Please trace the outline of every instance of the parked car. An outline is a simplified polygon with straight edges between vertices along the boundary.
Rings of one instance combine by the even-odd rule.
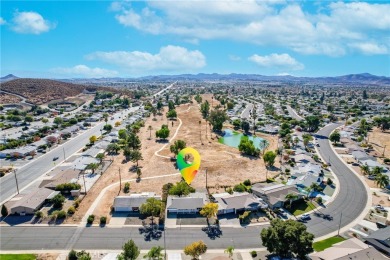
[[[287,213],[282,209],[279,209],[278,212],[281,216],[286,218],[287,217]]]
[[[378,204],[378,205],[375,206],[375,208],[381,211],[386,212],[388,211],[383,207],[383,206]]]
[[[375,180],[376,177],[373,175],[369,175],[367,178],[371,180]]]

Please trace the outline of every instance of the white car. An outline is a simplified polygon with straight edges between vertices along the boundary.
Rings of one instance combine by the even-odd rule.
[[[279,209],[278,213],[282,216],[285,217],[287,217],[287,213],[282,209]]]

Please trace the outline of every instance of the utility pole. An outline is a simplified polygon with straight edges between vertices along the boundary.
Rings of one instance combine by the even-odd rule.
[[[13,169],[15,179],[16,183],[17,193],[19,194],[18,180],[17,179],[16,173],[16,169]]]
[[[337,236],[338,235],[339,236],[341,225],[342,216],[342,212],[341,211],[340,218],[338,232]]]
[[[208,171],[207,167],[205,170],[206,182],[206,191],[207,189],[207,185],[208,187],[207,183],[208,179],[207,178],[207,169]]]
[[[83,171],[83,179],[85,191],[85,195],[87,195],[86,185],[85,180],[85,171]]]
[[[119,178],[120,182],[119,193],[121,190],[121,172],[119,167]]]

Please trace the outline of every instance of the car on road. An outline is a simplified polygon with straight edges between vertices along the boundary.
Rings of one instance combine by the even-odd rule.
[[[300,218],[300,220],[304,221],[312,219],[311,218],[309,214],[303,214]]]
[[[330,220],[333,220],[333,217],[331,215],[327,214],[326,213],[323,217],[324,219],[332,221]]]
[[[59,159],[59,157],[57,156],[53,158],[53,161],[55,161]]]

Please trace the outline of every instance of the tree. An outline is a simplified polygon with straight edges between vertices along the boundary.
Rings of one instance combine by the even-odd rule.
[[[368,99],[367,91],[365,90],[363,90],[363,95],[362,93],[363,99]]]
[[[94,135],[89,138],[90,143],[92,143],[92,144],[96,142],[97,141],[97,137]]]
[[[211,218],[215,217],[218,211],[218,204],[216,203],[211,203],[211,202],[204,205],[200,212],[201,215],[207,218],[207,223],[209,226],[209,218]]]
[[[151,138],[151,130],[153,129],[151,125],[150,126],[149,124],[148,129],[150,133],[149,141]]]
[[[166,116],[168,117],[166,118],[177,118],[177,114],[176,110],[173,109],[168,111]]]
[[[223,126],[223,124],[227,119],[228,121],[228,116],[227,116],[225,111],[216,109],[216,110],[211,111],[209,118],[209,122],[211,123],[213,127],[213,131],[221,131]]]
[[[32,116],[27,115],[26,117],[25,115],[24,121],[27,122],[33,122],[34,120]]]
[[[241,122],[240,119],[237,119],[233,120],[233,125],[235,129],[237,129],[241,126]]]
[[[275,159],[277,155],[275,152],[271,151],[267,151],[263,156],[263,159],[265,163],[268,167],[272,167],[274,165]]]
[[[306,226],[299,222],[291,220],[284,221],[280,219],[276,218],[271,221],[271,226],[262,230],[261,233],[262,244],[265,246],[270,253],[274,253],[282,257],[289,257],[294,254],[304,260],[307,254],[313,251],[312,245],[314,237],[314,235],[306,231]]]
[[[176,140],[170,147],[170,151],[175,154],[176,157],[177,155],[180,151],[181,150],[185,148],[186,146],[186,142],[182,140]]]
[[[57,138],[54,136],[48,136],[46,139],[49,144],[55,144],[57,142]]]
[[[376,176],[377,175],[381,174],[383,170],[382,167],[376,166],[372,169],[371,173]]]
[[[339,143],[340,139],[341,135],[340,135],[339,131],[335,131],[329,136],[329,140],[333,142],[334,144],[335,145],[338,141]]]
[[[137,177],[139,180],[141,177],[142,173],[141,168],[138,167],[136,171]]]
[[[138,162],[139,160],[143,160],[142,153],[138,150],[131,150],[130,156],[130,160],[135,163],[136,161],[136,165],[138,168]]]
[[[8,211],[7,207],[3,204],[1,210],[1,215],[4,217],[8,216]]]
[[[294,142],[295,147],[299,142],[299,138],[297,137],[295,137],[293,142]]]
[[[46,118],[42,118],[41,121],[45,124],[49,122],[50,121]]]
[[[238,147],[240,152],[244,153],[242,154],[250,155],[256,157],[258,157],[260,154],[260,150],[256,148],[251,140],[242,138]]]
[[[152,226],[154,217],[156,217],[160,215],[160,212],[162,208],[162,201],[154,198],[148,198],[145,203],[143,203],[140,207],[140,213],[147,216],[151,216],[152,218]]]
[[[312,116],[309,116],[305,117],[306,126],[309,132],[313,132],[313,131],[317,130],[320,124],[320,120],[318,116],[310,115]]]
[[[116,121],[115,123],[115,127],[119,127],[121,124],[121,122],[120,121]]]
[[[163,139],[165,140],[169,135],[170,131],[167,126],[168,125],[163,125],[160,130],[157,130],[156,133],[156,137],[159,138]]]
[[[202,240],[194,242],[193,243],[185,247],[184,250],[185,255],[190,255],[194,259],[198,259],[200,255],[205,254],[207,250],[207,246],[206,245]]]
[[[54,118],[54,122],[53,120],[54,124],[58,125],[63,123],[63,119],[61,117],[58,117]]]
[[[103,130],[105,130],[107,132],[111,132],[111,131],[113,128],[111,124],[107,124],[103,126]]]
[[[201,104],[200,110],[203,117],[203,118],[207,118],[209,116],[210,112],[210,105],[208,101],[206,100],[205,102]]]
[[[99,163],[102,164],[103,158],[104,160],[105,154],[103,153],[98,153],[96,156],[97,159],[99,159]]]
[[[117,154],[120,149],[121,149],[119,145],[117,144],[109,144],[106,149],[107,153],[112,154],[110,153],[115,153]]]
[[[123,250],[123,252],[122,253],[118,255],[117,259],[120,260],[136,260],[140,253],[140,251],[138,247],[136,245],[133,240],[130,240],[124,244],[122,248]]]
[[[377,176],[376,174],[375,181],[376,185],[381,188],[386,188],[390,183],[389,176],[388,176],[384,174],[378,174]]]
[[[289,200],[290,207],[291,209],[292,202],[298,198],[298,195],[297,195],[293,193],[290,193],[286,195],[285,198],[285,199]]]
[[[99,165],[96,163],[91,163],[87,165],[85,169],[88,170],[92,170],[92,174],[94,174],[96,169],[98,169]]]
[[[369,166],[365,164],[366,165],[362,165],[360,166],[361,172],[365,175],[370,174],[370,170]]]
[[[163,248],[159,246],[155,246],[151,248],[148,252],[143,258],[151,259],[155,260],[153,259],[162,260],[163,258],[163,254],[160,252],[164,249]]]
[[[184,196],[188,195],[190,193],[196,191],[185,182],[183,181],[176,183],[176,185],[173,185],[169,190],[169,195]]]
[[[241,129],[246,133],[248,133],[250,128],[250,126],[249,122],[245,121],[242,121],[241,124]]]
[[[173,101],[168,101],[168,110],[174,110],[175,109],[175,105]]]
[[[59,194],[55,195],[51,200],[51,201],[53,204],[54,208],[62,208],[63,204],[65,201],[65,197],[63,195]]]
[[[141,142],[139,138],[135,133],[131,132],[128,136],[126,141],[127,147],[132,149],[137,150],[141,149]]]
[[[224,252],[227,254],[228,254],[229,258],[232,258],[234,250],[234,247],[232,246],[230,246],[226,248]]]

